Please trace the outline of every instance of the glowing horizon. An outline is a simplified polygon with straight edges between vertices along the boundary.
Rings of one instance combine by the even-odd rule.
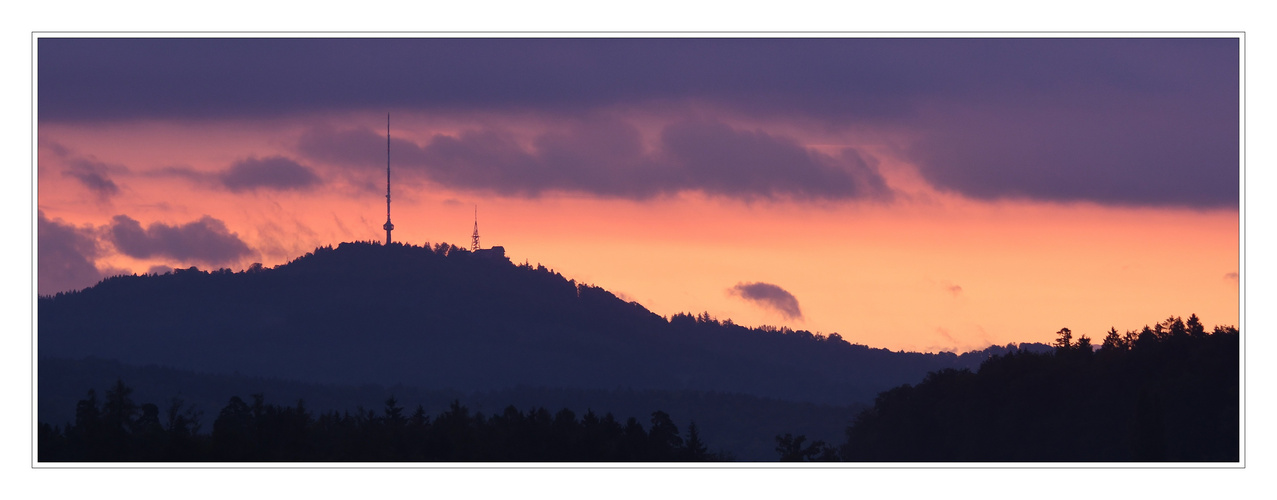
[[[1198,315],[1207,326],[1239,323],[1239,223],[1236,152],[1220,146],[1238,138],[1218,126],[1236,120],[1236,95],[1215,95],[1231,81],[1192,75],[1144,90],[1140,82],[1168,76],[1160,61],[1181,56],[1179,44],[1047,44],[1048,52],[1116,53],[1114,61],[1151,61],[1124,81],[1108,82],[1102,64],[1064,88],[1043,84],[1052,69],[1002,70],[1005,97],[978,87],[989,68],[1014,68],[1019,58],[971,60],[972,69],[947,69],[955,87],[881,90],[872,76],[835,72],[873,100],[824,81],[737,84],[730,76],[740,68],[712,63],[705,83],[725,96],[656,77],[609,92],[589,85],[576,101],[534,84],[562,77],[537,65],[508,87],[467,89],[466,71],[506,84],[481,66],[457,69],[457,102],[407,93],[375,103],[345,102],[321,86],[301,87],[290,109],[218,89],[219,75],[201,84],[207,103],[190,96],[167,106],[107,77],[97,97],[67,94],[64,73],[81,71],[74,52],[94,45],[83,39],[67,53],[42,48],[37,182],[41,262],[62,265],[58,274],[41,267],[39,294],[89,286],[105,275],[184,267],[243,269],[255,262],[274,267],[322,246],[357,240],[383,241],[384,112],[391,111],[394,240],[411,244],[447,242],[467,249],[477,204],[483,246],[503,245],[513,262],[545,265],[572,279],[602,287],[662,315],[703,312],[747,326],[773,325],[839,335],[851,342],[896,350],[963,351],[1014,342],[1049,342],[1061,326],[1098,340],[1110,326],[1123,331],[1173,316]],[[926,40],[897,44],[851,40],[812,42],[811,50],[864,50],[885,81],[913,78],[930,62],[894,66],[875,57],[931,47]],[[763,300],[748,300],[731,290],[744,283],[772,284],[795,299],[802,316],[790,317]],[[767,53],[787,46],[755,42],[687,46],[709,52]],[[405,44],[404,56],[487,50],[455,40],[438,46]],[[528,50],[552,67],[559,50],[613,50],[582,43]],[[201,54],[207,49],[142,42],[139,49]],[[267,79],[275,70],[249,63],[242,75]],[[680,68],[640,55],[635,67]],[[965,53],[961,43],[935,39],[932,45]],[[1179,112],[1162,105],[1185,100]],[[125,109],[110,99],[140,103]],[[1199,115],[1198,125],[1176,125]]]

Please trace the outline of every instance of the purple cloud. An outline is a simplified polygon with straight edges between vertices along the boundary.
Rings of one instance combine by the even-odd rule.
[[[854,199],[890,197],[890,193],[876,167],[850,148],[836,158],[807,148],[791,138],[758,131],[739,130],[722,123],[710,121],[682,121],[665,126],[653,148],[646,147],[637,128],[623,120],[594,118],[537,135],[527,148],[510,133],[494,129],[468,130],[454,136],[436,135],[424,146],[399,138],[392,141],[394,164],[450,187],[475,190],[487,190],[506,195],[535,197],[549,191],[572,191],[617,198],[642,199],[689,190],[736,198]],[[320,127],[304,134],[298,144],[299,152],[310,159],[350,167],[374,166],[385,161],[385,139],[369,129],[339,131]]]
[[[1148,116],[1165,115],[1152,108],[1169,104],[1130,96],[1103,100],[1120,109],[1144,108],[1139,113],[1119,114],[1089,106],[1078,107],[1066,101],[1038,106],[1034,114],[1016,113],[1010,110],[984,111],[935,118],[923,136],[907,153],[923,174],[935,186],[980,199],[1033,199],[1063,202],[1094,201],[1127,206],[1158,206],[1233,207],[1238,203],[1240,163],[1236,109],[1200,110],[1194,120],[1201,129],[1189,128],[1169,117],[1167,121],[1148,120]],[[995,108],[1006,108],[1015,104],[990,104]]]
[[[286,190],[301,190],[308,189],[319,183],[319,179],[310,168],[283,156],[272,156],[264,158],[251,157],[234,162],[228,169],[217,176],[223,186],[234,192],[259,189]]]
[[[729,290],[730,294],[743,298],[765,308],[778,312],[789,319],[802,319],[802,314],[797,300],[791,293],[776,285],[759,282],[753,283],[739,283]]]
[[[198,262],[210,265],[220,265],[234,262],[253,253],[251,249],[234,233],[230,233],[223,222],[207,215],[196,221],[178,225],[171,225],[155,222],[144,229],[139,222],[125,215],[116,215],[108,228],[107,235],[118,251],[128,256],[138,258],[165,257],[185,262]]]
[[[42,211],[38,211],[37,230],[37,293],[41,295],[49,295],[59,292],[84,288],[93,285],[105,277],[105,273],[96,267],[95,260],[101,253],[92,228],[79,228],[65,223],[60,219],[48,219]]]
[[[120,192],[119,186],[110,177],[110,173],[128,173],[127,167],[120,165],[105,163],[91,156],[81,156],[64,146],[51,140],[44,139],[40,141],[40,148],[45,149],[64,162],[66,166],[62,172],[62,176],[74,179],[91,192],[95,194],[99,201],[105,202]]]

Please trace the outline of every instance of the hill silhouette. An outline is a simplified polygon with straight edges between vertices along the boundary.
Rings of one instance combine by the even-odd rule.
[[[719,391],[806,402],[842,405],[870,401],[881,390],[922,379],[927,372],[949,367],[975,367],[983,359],[979,353],[964,360],[953,354],[902,353],[847,343],[836,335],[826,337],[785,329],[745,327],[699,315],[678,314],[668,320],[601,288],[574,282],[543,266],[515,265],[498,256],[477,254],[448,245],[430,247],[359,242],[321,248],[271,270],[255,266],[243,272],[178,270],[168,274],[112,277],[86,290],[39,298],[39,356],[70,359],[94,356],[134,365],[156,364],[196,371],[285,378],[318,383],[404,385],[464,391],[501,390],[519,385],[592,389],[614,388]]]
[[[319,249],[272,269],[255,265],[244,271],[180,269],[171,273],[107,278],[92,288],[38,298],[39,421],[55,425],[66,423],[84,391],[123,378],[153,402],[180,396],[208,413],[222,407],[229,396],[262,393],[277,401],[303,399],[317,411],[344,411],[377,406],[389,396],[439,412],[455,398],[481,411],[498,412],[508,405],[600,411],[641,418],[657,410],[675,412],[701,424],[703,434],[740,460],[774,460],[774,436],[785,430],[829,441],[882,390],[919,381],[929,372],[946,368],[974,368],[991,356],[1013,351],[1050,349],[1042,344],[996,346],[962,355],[894,352],[846,342],[839,336],[768,327],[748,328],[704,315],[677,314],[667,319],[598,287],[574,282],[541,265],[515,265],[496,252],[473,253],[450,245],[422,246],[357,242]]]

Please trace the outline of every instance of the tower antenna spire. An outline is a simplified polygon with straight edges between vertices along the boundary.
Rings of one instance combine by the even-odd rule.
[[[471,252],[475,252],[480,249],[480,242],[478,229],[477,222],[477,203],[475,206],[475,215],[474,230],[472,236]]]
[[[386,245],[389,246],[392,240],[391,233],[394,227],[391,221],[390,212],[391,193],[390,192],[390,116],[388,112],[387,117],[387,191],[386,195],[387,209],[387,219],[383,227],[386,231]]]

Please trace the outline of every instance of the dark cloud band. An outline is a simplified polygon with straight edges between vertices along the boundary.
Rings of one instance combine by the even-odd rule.
[[[881,198],[891,195],[875,166],[851,148],[836,158],[807,148],[791,138],[758,131],[740,130],[715,121],[681,121],[664,126],[654,147],[645,146],[638,129],[621,120],[593,119],[537,135],[529,148],[522,145],[510,133],[495,129],[467,130],[455,136],[434,135],[424,146],[404,139],[393,139],[394,162],[449,187],[497,192],[506,195],[534,197],[553,191],[582,192],[604,197],[643,199],[685,191],[698,191],[713,195],[740,198],[819,200]],[[373,167],[385,163],[385,139],[370,129],[337,130],[321,128],[308,131],[299,141],[299,151],[311,160],[349,167]]]
[[[906,132],[914,139],[905,152],[927,180],[939,187],[982,199],[1019,198],[1126,205],[1212,208],[1235,206],[1239,198],[1240,42],[1235,38],[691,39],[144,39],[40,38],[38,44],[40,122],[145,119],[257,118],[370,109],[418,112],[529,112],[579,118],[601,110],[661,106],[680,110],[690,103],[762,120],[798,119],[839,130],[862,126]],[[533,193],[554,187],[629,196],[660,192],[669,186],[657,164],[622,164],[643,173],[621,177],[638,187],[608,186],[617,176],[573,169],[573,165],[594,164],[590,152],[568,138],[548,137],[536,156],[511,145],[504,137],[479,133],[425,146],[422,152],[467,168],[452,174],[453,181]],[[717,187],[733,194],[757,181],[780,182],[782,191],[819,196],[845,192],[847,185],[834,182],[821,191],[795,190],[783,180],[742,176]],[[524,187],[472,178],[488,168],[510,177],[510,165],[520,165]],[[599,150],[625,153],[625,142],[599,144]]]

